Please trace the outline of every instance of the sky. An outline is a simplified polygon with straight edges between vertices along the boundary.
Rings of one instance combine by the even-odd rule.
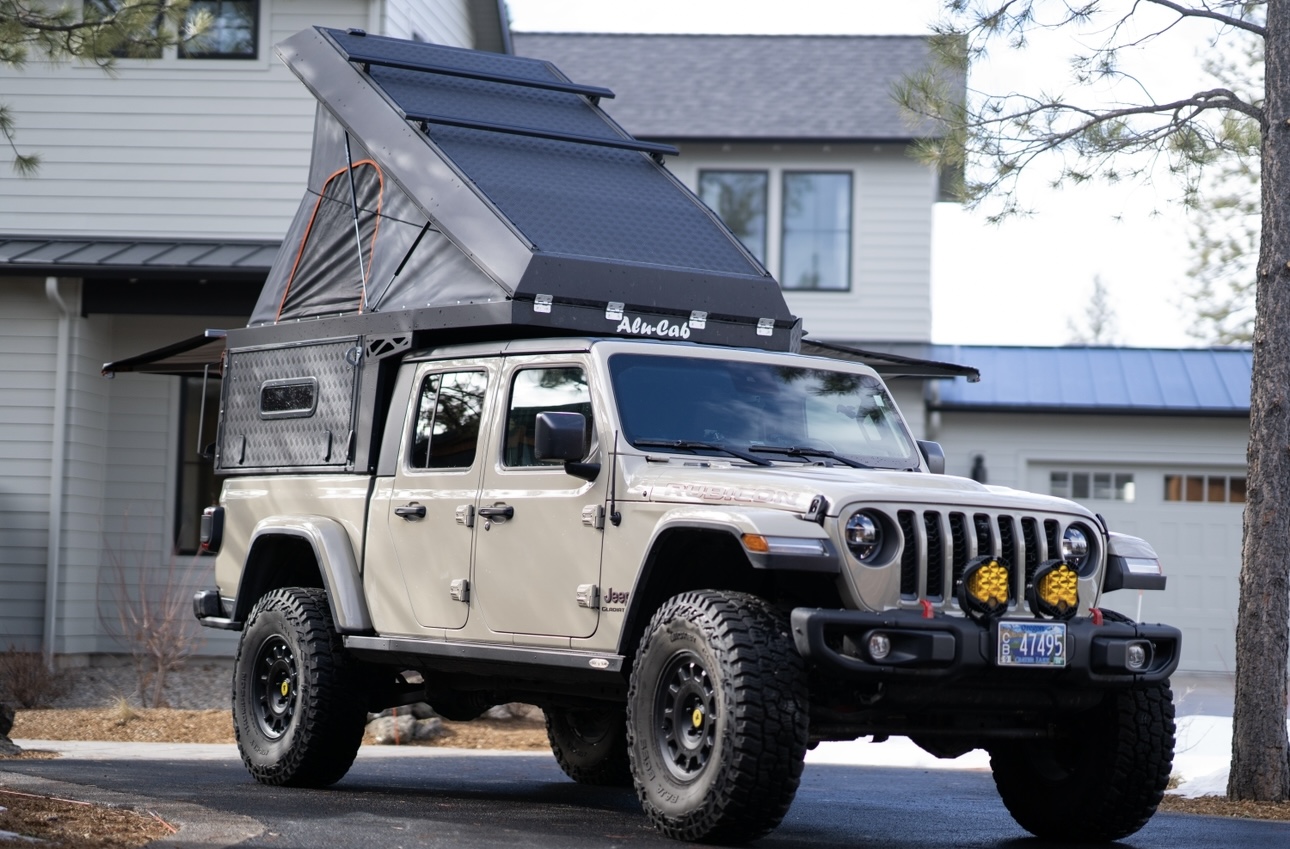
[[[1051,189],[1044,173],[1036,172],[1023,184],[1030,217],[991,226],[983,213],[944,203],[934,206],[932,250],[933,342],[948,344],[1061,345],[1072,341],[1071,323],[1083,324],[1096,277],[1106,286],[1118,329],[1115,342],[1136,347],[1192,347],[1202,343],[1187,334],[1191,322],[1184,295],[1190,258],[1186,215],[1169,186],[1086,186]],[[523,32],[674,32],[747,34],[926,34],[941,5],[937,0],[797,0],[791,3],[720,0],[507,0],[513,30]],[[1209,32],[1199,26],[1176,29],[1146,52],[1137,71],[1160,97],[1191,95],[1200,79],[1198,53]],[[1059,80],[1069,43],[1046,45],[1024,57],[995,57],[972,71],[971,87],[996,93],[1011,79]]]

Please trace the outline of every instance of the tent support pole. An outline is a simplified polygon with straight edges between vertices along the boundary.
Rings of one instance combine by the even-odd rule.
[[[353,163],[348,131],[345,135],[345,146],[347,161],[347,173],[351,195],[351,205],[358,260],[360,271],[360,284],[362,292],[362,307],[366,308],[367,302],[366,279],[366,272],[362,255],[362,246],[355,186],[353,171]]]

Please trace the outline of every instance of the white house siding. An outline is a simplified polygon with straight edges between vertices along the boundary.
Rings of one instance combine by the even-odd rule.
[[[780,247],[782,174],[787,171],[847,171],[853,173],[851,287],[847,292],[785,291],[790,311],[802,317],[805,333],[822,340],[929,341],[931,329],[931,251],[932,205],[936,199],[937,179],[935,171],[907,156],[902,145],[808,144],[756,145],[680,143],[681,156],[669,159],[667,168],[694,191],[700,170],[759,170],[768,172],[767,246],[766,267],[778,278],[780,274]],[[605,104],[612,114],[612,100]]]
[[[1133,502],[1089,498],[1081,503],[1106,517],[1110,529],[1146,538],[1160,554],[1169,582],[1164,592],[1117,591],[1105,597],[1104,605],[1136,617],[1149,621],[1162,621],[1182,628],[1184,635],[1183,670],[1203,672],[1231,672],[1234,668],[1234,632],[1239,586],[1242,504],[1164,501],[1164,476],[1172,474],[1199,474],[1244,477],[1243,462],[1248,435],[1248,420],[1228,418],[948,413],[942,413],[936,431],[947,452],[951,474],[968,475],[975,456],[984,456],[989,483],[1048,492],[1051,471],[1131,473],[1134,477]]]
[[[86,234],[103,236],[280,238],[299,202],[307,171],[315,100],[274,54],[272,44],[311,25],[366,26],[368,5],[354,0],[262,0],[259,58],[252,60],[120,60],[112,77],[93,66],[58,66],[32,60],[24,71],[0,67],[0,101],[8,106],[15,121],[18,146],[43,157],[36,179],[0,179],[0,232],[16,234]]]
[[[467,47],[473,47],[473,38],[468,11],[464,0],[441,0],[437,3],[424,0],[385,0],[385,23],[382,30],[383,34],[403,38],[413,38],[436,43]]]

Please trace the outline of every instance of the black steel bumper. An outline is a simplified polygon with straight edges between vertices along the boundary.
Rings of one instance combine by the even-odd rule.
[[[234,600],[223,598],[217,590],[200,590],[193,595],[193,607],[194,615],[202,626],[226,630],[242,630],[243,622],[232,620],[233,604]]]
[[[799,653],[814,667],[856,682],[957,680],[977,674],[1015,674],[1020,681],[1033,674],[1047,686],[1085,686],[1128,687],[1165,681],[1178,666],[1181,641],[1180,630],[1166,625],[1130,623],[1106,620],[1100,626],[1087,617],[1066,622],[1066,664],[1061,667],[1000,667],[996,660],[998,635],[996,622],[979,623],[966,617],[936,616],[927,619],[918,611],[891,611],[876,613],[848,610],[797,608],[791,614],[792,635]],[[1141,670],[1130,669],[1127,658],[1132,643],[1148,644],[1149,659]],[[874,659],[868,647],[872,634],[884,634],[890,649],[882,660]]]

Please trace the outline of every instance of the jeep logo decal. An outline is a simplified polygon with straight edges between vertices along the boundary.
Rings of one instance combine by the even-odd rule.
[[[615,591],[612,587],[606,589],[602,592],[600,609],[603,611],[624,611],[630,592]]]

